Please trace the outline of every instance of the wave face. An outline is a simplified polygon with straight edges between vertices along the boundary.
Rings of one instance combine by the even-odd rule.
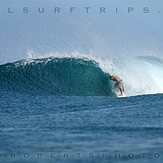
[[[112,91],[112,83],[109,79],[107,74],[103,72],[96,62],[84,59],[66,58],[42,58],[44,59],[39,59],[23,60],[12,63],[5,64],[0,66],[0,90],[14,91],[30,93],[48,93],[53,94],[70,95],[74,95],[107,96],[116,96]]]

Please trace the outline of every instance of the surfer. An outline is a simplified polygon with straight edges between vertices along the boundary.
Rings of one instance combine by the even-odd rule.
[[[112,75],[111,74],[110,79],[116,82],[114,86],[115,91],[116,90],[119,90],[120,92],[120,96],[123,96],[124,94],[124,89],[123,85],[122,80],[119,76]]]

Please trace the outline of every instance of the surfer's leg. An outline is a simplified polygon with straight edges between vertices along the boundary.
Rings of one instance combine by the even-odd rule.
[[[121,81],[119,84],[119,89],[122,96],[124,94],[124,90],[123,83]]]
[[[123,95],[123,91],[121,87],[119,87],[120,93],[120,95]]]
[[[124,93],[124,86],[122,84],[122,89]]]

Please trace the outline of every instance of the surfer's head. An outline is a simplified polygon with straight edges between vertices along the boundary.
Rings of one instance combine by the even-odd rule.
[[[112,79],[113,75],[112,76],[111,74],[110,79]]]

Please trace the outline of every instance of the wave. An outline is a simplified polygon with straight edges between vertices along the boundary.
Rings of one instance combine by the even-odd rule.
[[[116,75],[120,76],[123,80],[125,91],[125,96],[133,96],[147,94],[152,94],[163,93],[163,59],[152,56],[143,56],[132,58],[98,58],[93,56],[83,55],[79,53],[72,55],[63,56],[60,54],[51,54],[45,58],[43,56],[37,57],[30,56],[29,58],[15,62],[2,65],[0,65],[0,90],[11,91],[23,92],[36,94],[45,93],[67,95],[75,95],[98,96],[116,96],[112,90],[114,82],[110,81],[108,77],[109,74]]]
[[[0,66],[0,89],[2,90],[22,92],[38,94],[43,93],[57,94],[66,95],[76,95],[99,96],[115,96],[115,93],[112,92],[112,88],[113,84],[108,77],[108,74],[102,71],[97,62],[95,61],[82,58],[55,58],[49,57],[51,58],[34,59],[30,59],[22,60],[12,63],[8,63]]]

